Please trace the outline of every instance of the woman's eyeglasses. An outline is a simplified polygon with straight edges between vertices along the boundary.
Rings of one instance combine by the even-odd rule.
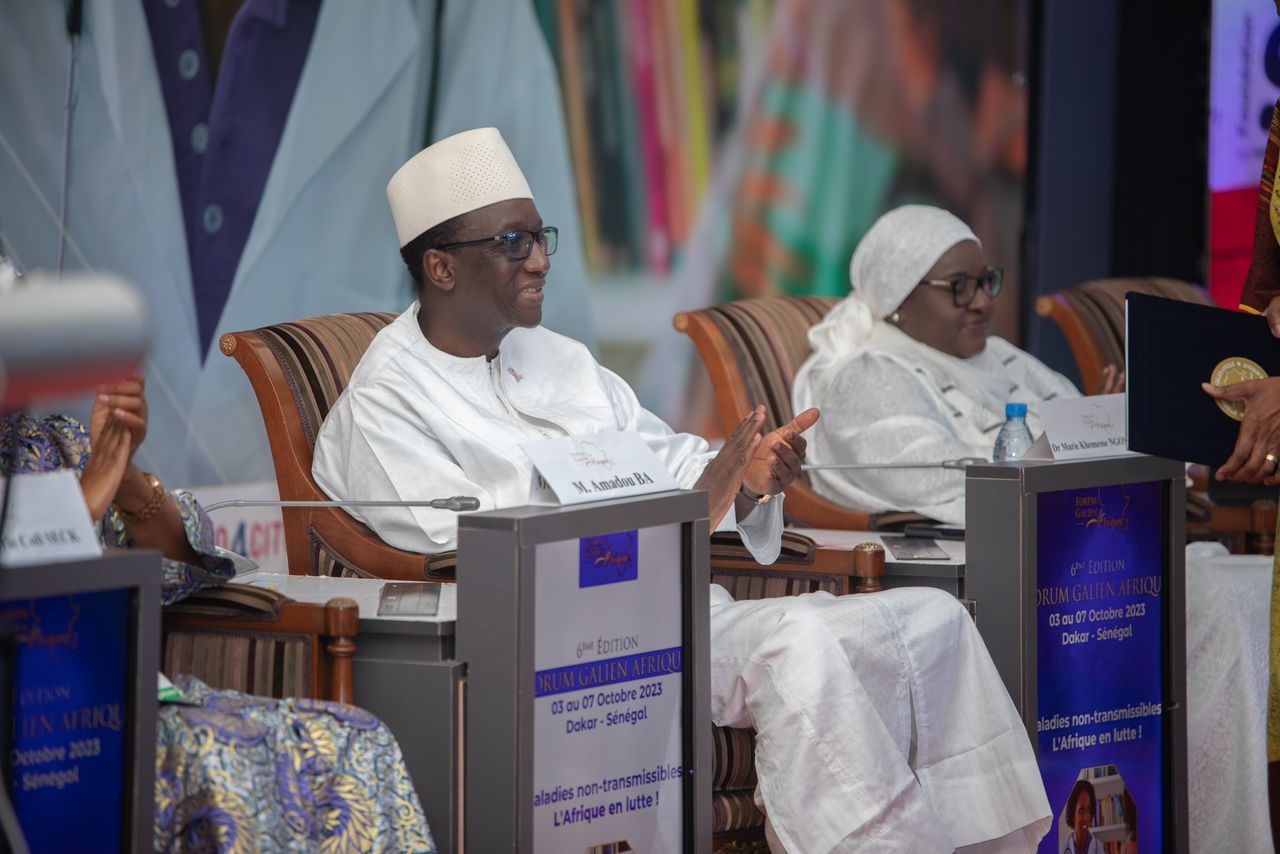
[[[982,288],[992,300],[1000,294],[1003,282],[1003,268],[993,267],[976,276],[958,274],[942,279],[925,279],[920,284],[951,288],[954,306],[962,308],[971,304],[976,297],[978,289]]]
[[[445,244],[433,248],[446,250],[475,245],[492,245],[501,240],[504,253],[509,260],[518,261],[526,259],[531,255],[534,241],[538,242],[547,256],[553,255],[556,250],[559,230],[555,227],[545,227],[537,231],[521,230],[513,230],[491,237],[468,241]]]

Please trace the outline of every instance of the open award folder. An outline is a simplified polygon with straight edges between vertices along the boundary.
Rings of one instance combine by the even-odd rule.
[[[1130,292],[1127,296],[1126,329],[1127,397],[1128,438],[1130,450],[1173,459],[1216,466],[1222,464],[1233,452],[1244,407],[1223,405],[1203,392],[1200,383],[1231,384],[1242,380],[1280,376],[1280,340],[1272,336],[1264,317]]]

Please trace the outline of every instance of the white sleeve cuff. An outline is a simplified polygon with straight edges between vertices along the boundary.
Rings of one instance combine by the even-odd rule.
[[[729,511],[715,528],[716,531],[736,530],[740,535],[744,544],[758,563],[768,565],[776,561],[780,553],[781,544],[780,539],[784,527],[783,518],[783,510],[784,494],[779,494],[766,504],[756,505],[742,521],[737,520],[735,506],[731,505]]]

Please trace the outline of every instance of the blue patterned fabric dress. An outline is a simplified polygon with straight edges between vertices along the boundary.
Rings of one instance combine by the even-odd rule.
[[[376,717],[354,706],[306,699],[274,699],[212,689],[193,677],[178,677],[185,702],[160,706],[157,731],[154,847],[157,852],[436,852],[424,815],[394,736]],[[19,415],[0,419],[0,470],[31,474],[69,468],[81,473],[91,450],[87,430],[73,419],[57,416],[40,419]],[[199,565],[165,559],[162,597],[165,605],[230,579],[235,573],[229,561],[214,556],[213,525],[190,493],[173,489],[190,545],[200,557]],[[106,548],[132,547],[124,521],[112,506],[100,522],[99,535]]]

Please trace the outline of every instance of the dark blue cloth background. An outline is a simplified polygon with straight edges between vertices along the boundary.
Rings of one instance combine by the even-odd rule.
[[[1153,482],[1040,494],[1037,506],[1037,544],[1038,720],[1164,701],[1162,662],[1164,555],[1163,483]],[[1136,805],[1140,850],[1163,851],[1162,830],[1164,731],[1162,716],[1149,716],[1038,732],[1039,762],[1055,822],[1039,848],[1042,853],[1062,851],[1060,820],[1071,790],[1083,769],[1114,764]],[[1141,738],[1080,749],[1053,750],[1054,738],[1110,732],[1128,727],[1141,728]],[[1071,625],[1051,625],[1051,615],[1075,618],[1080,612],[1145,605],[1145,615],[1100,621],[1087,619]],[[1160,596],[1120,594],[1123,581],[1152,575],[1161,579]],[[1097,629],[1133,626],[1133,636],[1123,640],[1097,640]],[[1067,591],[1067,603],[1046,605],[1041,598],[1050,590]],[[1063,633],[1071,631],[1088,632],[1089,642],[1063,645]],[[1115,589],[1110,596],[1098,584],[1109,584]],[[1106,598],[1082,598],[1087,593],[1101,593]]]
[[[120,851],[126,784],[125,741],[131,710],[128,702],[127,661],[131,607],[129,590],[104,592],[0,603],[0,628],[19,634],[15,672],[15,753],[57,747],[70,748],[71,743],[97,739],[100,754],[13,768],[12,801],[32,853]],[[93,729],[67,728],[67,722],[80,723],[80,709],[115,705],[121,728],[98,727]],[[79,780],[62,788],[24,789],[24,776],[66,770],[79,765]],[[43,732],[47,723],[54,731]]]

